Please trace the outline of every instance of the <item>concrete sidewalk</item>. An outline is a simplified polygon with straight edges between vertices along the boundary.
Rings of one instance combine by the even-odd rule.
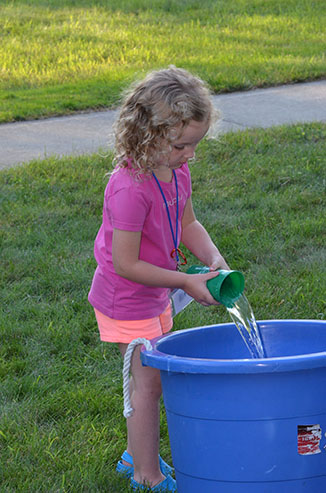
[[[113,144],[112,125],[118,112],[109,110],[98,112],[24,122],[13,123],[0,125],[0,169],[12,166],[38,158],[44,158],[52,155],[63,156],[96,152],[100,148],[106,148]],[[258,89],[253,91],[224,94],[214,96],[214,105],[221,111],[222,120],[218,128],[220,132],[236,131],[248,128],[261,127],[265,128],[277,125],[317,121],[326,122],[326,80],[314,82],[282,86],[266,89]]]

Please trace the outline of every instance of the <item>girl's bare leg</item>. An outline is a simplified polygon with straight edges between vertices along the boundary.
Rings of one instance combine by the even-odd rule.
[[[134,411],[132,416],[127,419],[128,441],[128,446],[127,451],[132,455],[134,464],[134,480],[141,484],[147,484],[154,486],[164,480],[159,464],[159,423],[160,417],[159,405],[161,393],[160,371],[153,368],[142,366],[140,358],[140,350],[141,346],[137,346],[133,353],[131,364],[131,380],[130,384],[131,396],[131,404]],[[128,344],[119,344],[119,348],[123,357],[127,349]]]

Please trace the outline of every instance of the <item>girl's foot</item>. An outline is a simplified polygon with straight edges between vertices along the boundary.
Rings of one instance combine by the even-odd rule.
[[[125,450],[121,457],[121,460],[117,463],[116,471],[119,475],[132,478],[134,470],[133,465],[133,459],[131,455]],[[159,462],[161,471],[164,476],[172,475],[174,469],[169,465],[159,456]]]
[[[170,475],[167,475],[163,481],[152,487],[149,487],[145,485],[143,485],[137,482],[132,478],[130,483],[133,490],[140,491],[144,490],[149,492],[166,493],[173,493],[177,491],[177,487],[176,482]]]

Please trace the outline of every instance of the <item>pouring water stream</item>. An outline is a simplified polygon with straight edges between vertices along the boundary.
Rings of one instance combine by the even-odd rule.
[[[243,293],[235,303],[231,307],[227,307],[227,311],[229,312],[230,316],[237,328],[249,351],[252,358],[263,358],[267,357],[264,350],[260,333],[259,327],[257,323],[252,309],[245,295]]]

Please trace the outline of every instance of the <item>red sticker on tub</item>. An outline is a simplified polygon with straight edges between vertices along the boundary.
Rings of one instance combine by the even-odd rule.
[[[321,453],[321,450],[319,446],[322,435],[322,431],[320,425],[316,424],[317,425],[298,425],[298,453],[301,455],[311,455]]]

